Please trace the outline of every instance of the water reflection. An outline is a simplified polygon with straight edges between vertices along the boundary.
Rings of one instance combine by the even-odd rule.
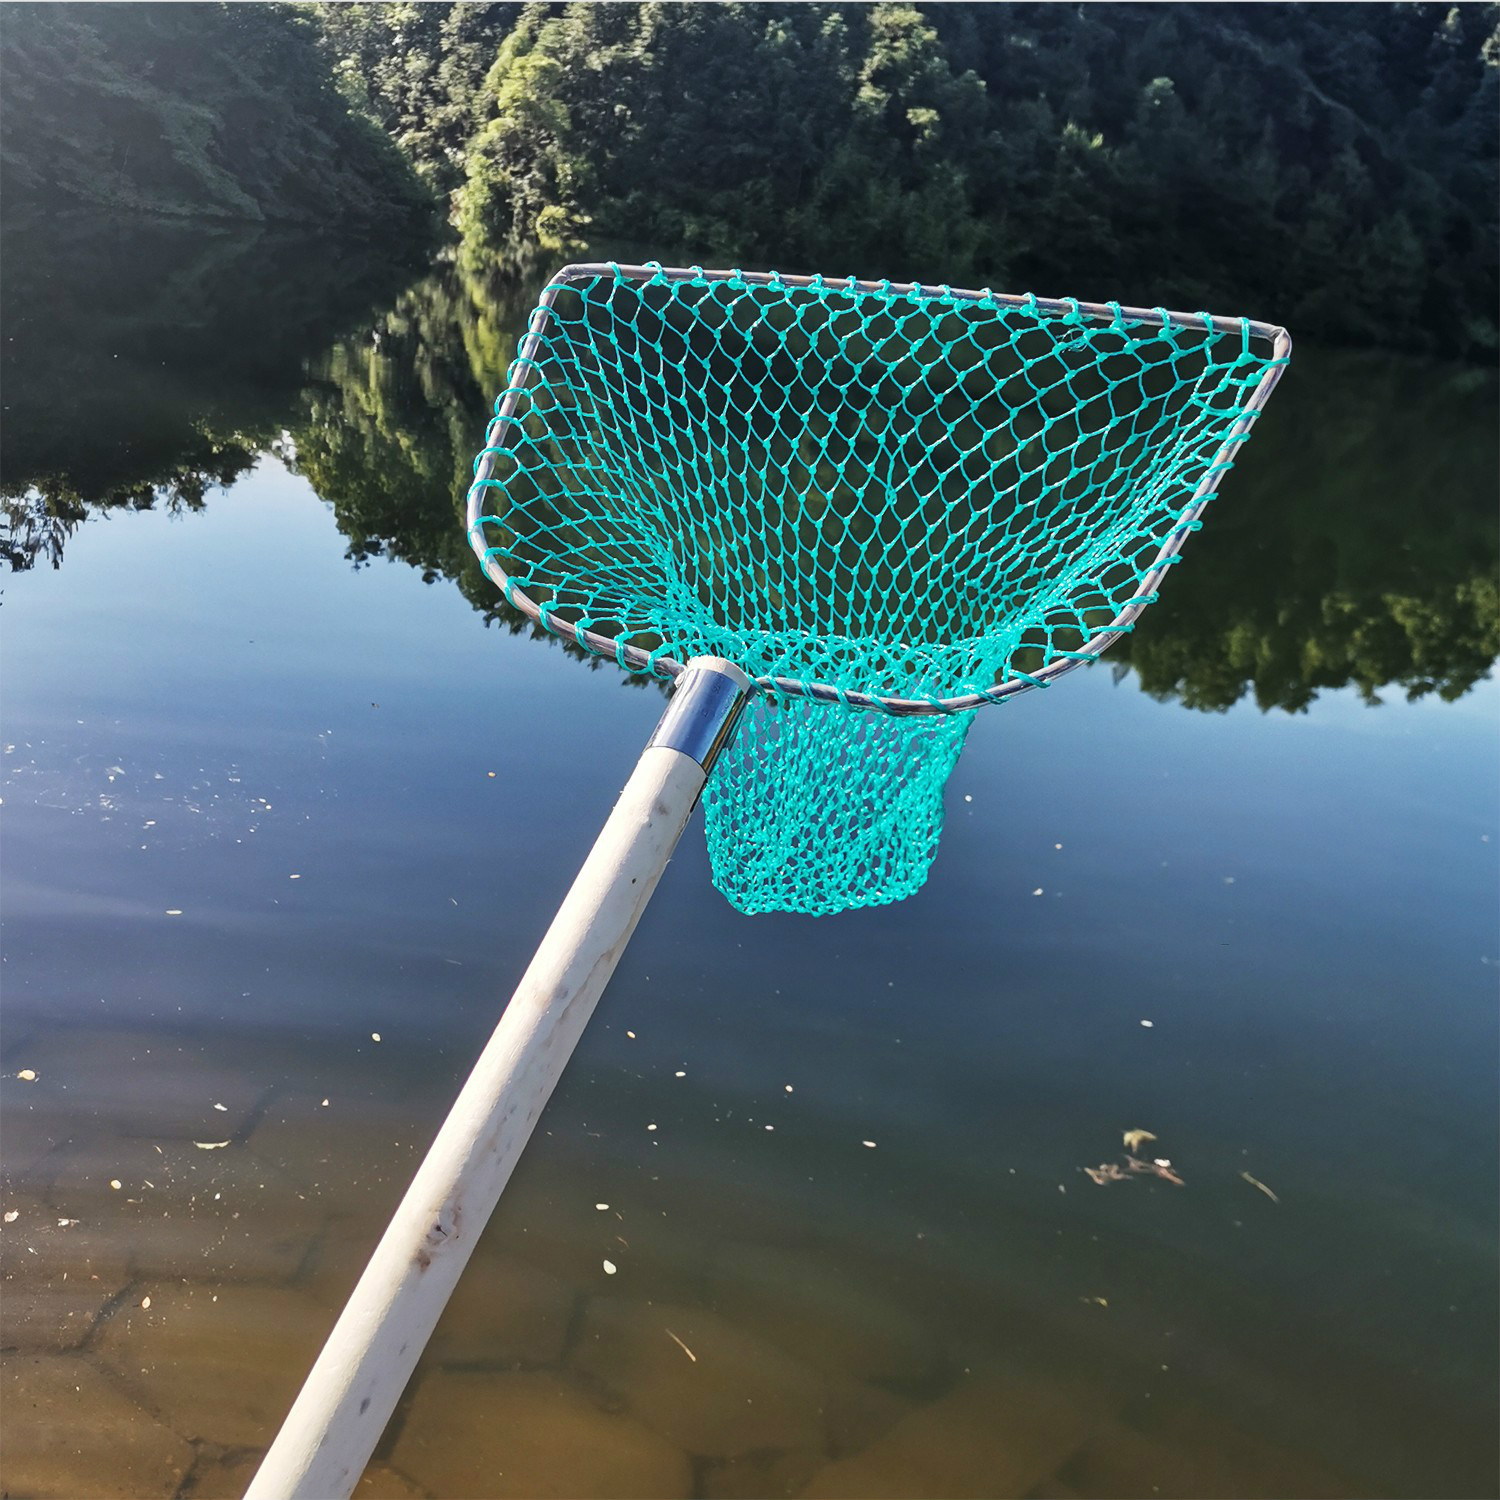
[[[1352,693],[1326,694],[1307,717],[1181,714],[1090,670],[1024,712],[982,715],[951,785],[945,842],[928,888],[904,905],[823,922],[738,916],[709,889],[701,840],[686,839],[528,1153],[372,1475],[370,1494],[610,1493],[599,1458],[639,1495],[1066,1494],[1494,1494],[1494,683],[1453,707],[1428,699],[1367,714]],[[5,386],[38,431],[7,424],[7,480],[88,515],[136,483],[151,512],[83,529],[57,574],[42,561],[7,585],[4,1158],[6,1477],[14,1494],[237,1495],[655,718],[655,705],[478,625],[495,603],[462,549],[457,513],[470,450],[534,288],[447,270],[319,311],[308,292],[259,393],[237,364],[275,297],[250,253],[234,261],[246,304],[208,316],[178,368],[167,335],[142,331],[128,378],[104,342],[45,402],[17,392],[51,345],[36,331]],[[1257,683],[1262,655],[1224,634],[1241,617],[1268,634],[1301,677],[1264,675],[1270,702],[1348,675],[1306,660],[1306,642],[1363,623],[1368,682],[1462,686],[1478,669],[1420,625],[1423,601],[1468,598],[1495,557],[1486,514],[1490,410],[1457,373],[1385,359],[1300,358],[1293,384],[1158,608],[1162,693],[1210,705]],[[276,445],[307,481],[266,462],[180,527],[160,513],[216,482],[199,437],[236,456]],[[1185,1180],[1094,1186],[1081,1174],[1145,1126]],[[57,325],[81,340],[125,290],[104,257]],[[93,442],[90,408],[112,396],[141,428],[108,419]],[[163,235],[159,279],[193,294]]]
[[[90,513],[119,508],[199,509],[209,491],[230,484],[280,441],[301,410],[309,364],[342,335],[361,329],[410,281],[415,268],[367,245],[245,226],[215,227],[81,215],[6,222],[0,249],[5,267],[0,371],[6,408],[0,439],[0,488],[8,524],[0,548],[13,570],[60,562],[66,539]]]
[[[120,506],[194,508],[273,448],[330,504],[355,564],[385,555],[455,584],[477,609],[517,630],[531,628],[500,603],[474,564],[462,534],[461,505],[477,440],[544,272],[511,276],[447,263],[410,282],[410,271],[347,246],[261,233],[58,227],[13,228],[6,236],[5,434],[0,460],[7,528],[0,547],[13,568],[60,562],[67,536],[91,512]],[[1456,699],[1484,675],[1500,649],[1500,536],[1494,504],[1497,451],[1492,373],[1385,354],[1302,350],[1207,524],[1136,635],[1111,653],[1153,696],[1220,711],[1251,692],[1261,708],[1304,709],[1319,691],[1352,683],[1373,703],[1384,688]]]
[[[1500,545],[1494,500],[1497,457],[1493,378],[1485,372],[1379,354],[1300,350],[1282,390],[1158,605],[1111,657],[1132,666],[1146,691],[1200,709],[1223,710],[1251,691],[1262,708],[1304,709],[1318,690],[1353,683],[1372,701],[1383,686],[1455,699],[1483,677],[1500,649],[1500,602],[1495,581]],[[296,432],[299,468],[331,504],[356,556],[383,552],[455,581],[478,608],[500,612],[462,543],[460,507],[474,445],[534,298],[536,284],[495,283],[450,268],[405,291],[372,340],[346,340],[318,366],[326,397],[306,403],[307,420]]]

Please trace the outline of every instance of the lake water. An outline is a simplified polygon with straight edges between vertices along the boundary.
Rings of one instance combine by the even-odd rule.
[[[403,1496],[1464,1496],[1496,1493],[1497,977],[1496,421],[1493,376],[1386,355],[1300,349],[1256,437],[1127,652],[979,718],[947,791],[947,829],[929,882],[907,903],[830,918],[742,917],[711,889],[699,821],[690,827],[359,1492]],[[11,519],[3,618],[5,1493],[17,1496],[238,1495],[663,707],[663,697],[519,627],[469,561],[459,516],[466,468],[539,280],[384,266],[358,246],[92,225],[18,227],[6,243],[3,483]],[[1121,1159],[1131,1129],[1180,1176],[1095,1184],[1082,1169]]]

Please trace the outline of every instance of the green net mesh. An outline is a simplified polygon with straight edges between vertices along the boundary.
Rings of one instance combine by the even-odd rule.
[[[547,289],[492,425],[470,505],[475,548],[498,564],[510,602],[631,670],[666,674],[695,654],[723,655],[763,683],[705,793],[714,883],[740,910],[828,912],[905,898],[924,882],[941,831],[944,786],[973,719],[974,694],[1004,695],[1098,654],[1101,632],[1130,629],[1249,424],[1277,361],[1258,324],[882,284],[600,267],[571,269]],[[872,712],[805,696],[813,682],[839,696],[870,695],[930,714]]]

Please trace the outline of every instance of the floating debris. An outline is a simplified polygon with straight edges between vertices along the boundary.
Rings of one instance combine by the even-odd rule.
[[[227,1112],[227,1107],[220,1102],[215,1102],[213,1107],[215,1111],[223,1112]]]
[[[109,1184],[110,1190],[118,1191],[122,1189],[122,1182],[116,1178],[114,1179],[110,1179]]]
[[[1143,1129],[1133,1129],[1123,1132],[1123,1144],[1133,1153],[1137,1153],[1139,1146],[1146,1142],[1154,1141],[1158,1138],[1153,1133]]]
[[[140,1306],[142,1309],[147,1310],[151,1307],[152,1301],[151,1297],[148,1295],[141,1300]]]
[[[1279,1204],[1280,1200],[1276,1193],[1264,1183],[1246,1171],[1241,1171],[1240,1176],[1248,1183],[1270,1198],[1273,1203]]]
[[[611,1260],[605,1259],[602,1262],[603,1269],[606,1274],[611,1276],[617,1274],[617,1267]]]
[[[670,1329],[664,1329],[668,1335],[683,1351],[692,1362],[697,1362],[697,1357],[689,1347]]]
[[[595,1207],[597,1211],[608,1211],[609,1207],[608,1203],[596,1203]]]
[[[228,1140],[214,1142],[205,1142],[193,1141],[193,1145],[199,1149],[208,1150],[222,1149],[227,1147],[232,1143]]]
[[[1184,1182],[1169,1165],[1162,1165],[1157,1159],[1149,1162],[1133,1157],[1129,1159],[1130,1169],[1134,1172],[1157,1176],[1178,1186],[1186,1186]]]
[[[12,1209],[5,1212],[3,1216],[4,1223],[12,1223],[16,1221],[19,1216],[19,1211]]]
[[[37,1080],[38,1076],[34,1069],[25,1068],[19,1071],[16,1075],[17,1079],[21,1081],[33,1082]]]
[[[1154,1028],[1154,1022],[1147,1019],[1142,1019],[1140,1022],[1141,1027],[1149,1029]]]
[[[170,916],[179,916],[183,914],[182,909],[167,909],[164,914]]]
[[[865,1140],[860,1143],[866,1148],[875,1149],[877,1143],[872,1140]]]
[[[1083,1169],[1094,1183],[1102,1186],[1113,1182],[1124,1181],[1134,1175],[1143,1174],[1159,1177],[1178,1186],[1185,1186],[1184,1180],[1178,1176],[1165,1159],[1145,1160],[1136,1156],[1123,1157],[1121,1162],[1102,1162],[1096,1167],[1087,1167]]]
[[[371,1032],[371,1040],[376,1043],[381,1042],[382,1038],[380,1032]]]

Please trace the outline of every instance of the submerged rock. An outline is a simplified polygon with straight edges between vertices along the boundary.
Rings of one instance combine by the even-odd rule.
[[[899,1379],[904,1385],[920,1385],[932,1376],[941,1352],[930,1327],[867,1277],[825,1255],[803,1254],[762,1245],[726,1245],[716,1248],[708,1273],[708,1303],[733,1321],[747,1325],[830,1376],[862,1381]]]
[[[1311,1500],[1351,1500],[1366,1492],[1337,1475],[1312,1455],[1287,1450],[1204,1414],[1195,1414],[1186,1420],[1169,1421],[1159,1432],[1117,1421],[1106,1423],[1068,1464],[1060,1477],[1089,1494],[1149,1494],[1167,1500],[1194,1500],[1203,1495],[1270,1497],[1293,1495]]]
[[[0,1346],[8,1351],[60,1353],[77,1347],[86,1339],[105,1307],[130,1281],[124,1255],[94,1226],[61,1214],[34,1193],[8,1191],[2,1196],[4,1222],[0,1226]]]
[[[290,1281],[304,1264],[327,1219],[321,1205],[282,1173],[238,1143],[207,1152],[189,1143],[104,1134],[81,1139],[57,1153],[46,1197],[59,1215],[79,1219],[79,1229],[137,1276],[224,1280]]]
[[[496,1500],[683,1500],[692,1492],[692,1470],[686,1454],[629,1416],[605,1412],[565,1377],[548,1373],[494,1374],[438,1370],[421,1380],[390,1458],[394,1465],[435,1496],[480,1496]]]
[[[482,1246],[466,1268],[423,1356],[436,1364],[549,1366],[560,1364],[573,1310],[581,1294],[578,1288],[517,1257],[487,1254]]]
[[[186,1492],[187,1500],[240,1500],[258,1470],[264,1454],[258,1453],[209,1461],[200,1459]],[[426,1492],[389,1465],[377,1461],[369,1465],[354,1491],[355,1500],[424,1500]]]
[[[183,1437],[229,1447],[269,1445],[335,1319],[335,1312],[301,1291],[246,1285],[185,1285],[178,1281],[161,1281],[143,1289],[147,1295],[113,1311],[95,1338],[100,1360],[143,1394],[166,1422]]]
[[[4,1482],[6,1494],[42,1500],[148,1500],[175,1496],[194,1459],[189,1444],[137,1404],[116,1383],[84,1358],[68,1355],[8,1356],[3,1372]]]
[[[822,1450],[825,1383],[821,1376],[774,1344],[702,1307],[599,1297],[589,1303],[571,1363],[605,1387],[644,1422],[695,1456],[731,1457],[759,1450]]]
[[[804,1492],[809,1500],[992,1500],[998,1496],[1024,1495],[1054,1474],[1104,1420],[1105,1412],[1094,1393],[1041,1381],[994,1376],[963,1378],[950,1394],[909,1414],[859,1455],[833,1463],[819,1473]]]

